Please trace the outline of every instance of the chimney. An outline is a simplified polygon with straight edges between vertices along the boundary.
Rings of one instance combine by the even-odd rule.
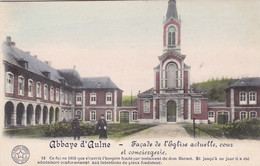
[[[6,37],[6,42],[9,47],[11,44],[11,37],[9,36]]]
[[[44,61],[47,65],[51,66],[51,61]]]

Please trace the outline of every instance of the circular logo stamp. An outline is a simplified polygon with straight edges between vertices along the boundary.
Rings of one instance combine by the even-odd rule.
[[[27,162],[29,160],[30,154],[29,150],[26,146],[22,145],[16,145],[18,146],[14,147],[11,153],[11,156],[14,161],[19,164],[23,164]]]

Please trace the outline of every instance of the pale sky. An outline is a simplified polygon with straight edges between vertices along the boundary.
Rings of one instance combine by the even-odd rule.
[[[166,14],[168,1],[115,1],[109,2],[99,1],[97,2],[66,2],[8,3],[0,2],[0,40],[4,41],[6,36],[11,36],[17,47],[25,51],[30,51],[32,55],[37,55],[40,60],[52,62],[52,66],[58,69],[71,68],[75,65],[77,70],[82,77],[108,76],[123,90],[125,95],[129,95],[132,88],[133,94],[137,94],[139,90],[143,91],[153,87],[153,68],[159,64],[158,56],[163,54],[163,19]],[[177,9],[182,21],[181,38],[181,52],[186,55],[185,63],[191,67],[191,82],[199,82],[214,78],[231,77],[235,78],[244,77],[260,76],[260,0],[177,0]]]

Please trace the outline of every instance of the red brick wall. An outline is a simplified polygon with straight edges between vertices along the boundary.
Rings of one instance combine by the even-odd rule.
[[[140,100],[139,103],[138,107],[139,105],[139,118],[142,119],[153,119],[153,100],[149,100],[150,102],[150,112],[148,113],[144,113],[143,106],[144,101],[147,101],[145,100]]]
[[[260,90],[259,88],[251,87],[240,87],[235,89],[234,90],[234,97],[235,101],[234,102],[235,106],[244,107],[249,107],[247,106],[254,107],[259,107],[260,105]],[[253,105],[249,105],[249,92],[252,91],[256,91],[257,93],[257,104]],[[248,104],[246,105],[240,105],[239,102],[239,93],[241,92],[243,91],[247,92],[247,100]]]
[[[30,72],[24,69],[16,67],[12,67],[8,65],[5,65],[5,72],[11,72],[14,76],[14,92],[13,94],[7,93],[5,93],[5,96],[19,99],[35,101],[38,99],[47,103],[58,104],[60,103],[58,102],[56,102],[56,88],[60,88],[60,84],[57,83],[53,81]],[[24,96],[18,95],[18,78],[19,76],[23,76],[24,78]],[[33,97],[28,97],[28,79],[32,79],[33,81]],[[39,98],[36,97],[36,88],[37,82],[40,82],[41,84],[41,97]],[[44,98],[44,84],[47,84],[48,86],[48,98],[46,101]],[[53,86],[54,90],[54,97],[52,102],[50,99],[50,87]],[[72,95],[72,89],[67,87],[65,87],[66,91],[71,93]],[[71,104],[65,104],[69,106]]]
[[[93,93],[91,92],[96,93],[96,104],[93,106],[102,106],[106,105],[106,93],[110,92],[111,94],[112,92],[112,104],[108,104],[108,106],[110,106],[114,105],[114,90],[105,89],[101,89],[89,90],[90,89],[86,90],[86,102],[85,100],[86,106],[89,106],[90,104],[90,94]]]
[[[182,60],[173,55],[171,55],[162,60],[162,64],[163,66],[165,62],[169,59],[175,59],[178,63],[179,61],[180,66],[182,64],[181,61]]]
[[[184,71],[184,93],[188,93],[188,71]]]
[[[159,109],[160,111],[159,104],[159,99],[156,99],[156,119],[159,119]]]
[[[208,119],[207,115],[208,109],[207,102],[208,104],[207,99],[200,99],[201,103],[201,114],[195,116],[194,111],[194,99],[192,99],[191,102],[192,106],[191,107],[192,114],[191,118],[194,119],[192,118],[203,120]]]
[[[108,109],[104,108],[94,108],[92,109],[86,109],[85,112],[85,119],[86,121],[90,121],[90,111],[96,111],[96,120],[97,122],[100,118],[101,120],[101,115],[107,116],[106,115],[106,111],[111,111],[112,113],[112,122],[114,119],[114,113],[113,108],[106,108]]]
[[[188,119],[188,100],[186,99],[184,99],[184,119]]]
[[[208,113],[210,111],[214,111],[215,113],[213,114],[215,114],[214,119],[215,123],[217,119],[217,112],[220,111],[225,111],[229,112],[229,121],[231,121],[231,109],[229,108],[224,107],[221,107],[217,108],[208,108]],[[208,117],[208,114],[207,115]]]
[[[229,88],[226,92],[226,98],[225,103],[226,101],[226,107],[230,107],[231,105],[230,106],[231,102],[231,91]]]
[[[160,89],[160,73],[158,70],[156,73],[156,93],[159,93]]]

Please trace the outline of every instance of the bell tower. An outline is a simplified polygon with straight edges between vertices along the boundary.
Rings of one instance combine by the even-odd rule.
[[[180,32],[181,25],[181,21],[179,20],[176,5],[176,1],[174,0],[169,0],[168,5],[168,7],[166,15],[166,19],[164,20],[163,39],[163,44],[164,52],[166,52],[170,50],[174,50],[180,52],[181,38],[181,30]]]

